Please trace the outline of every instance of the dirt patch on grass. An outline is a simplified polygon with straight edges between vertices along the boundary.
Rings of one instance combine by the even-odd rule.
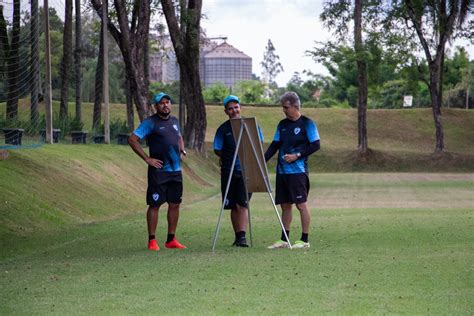
[[[400,209],[473,209],[474,201],[473,187],[474,189],[474,173],[465,174],[409,173],[358,173],[345,175],[329,174],[323,174],[311,176],[314,183],[310,197],[310,204],[317,209],[391,209],[395,210]]]
[[[368,149],[368,152],[362,154],[356,150],[352,151],[341,152],[335,160],[339,160],[340,171],[364,171],[423,172],[470,172],[474,171],[474,155],[447,152],[437,153],[400,152],[391,152]]]

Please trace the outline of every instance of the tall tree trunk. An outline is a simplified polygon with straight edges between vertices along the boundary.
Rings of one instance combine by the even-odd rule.
[[[65,20],[64,24],[63,45],[63,54],[61,66],[61,79],[60,102],[60,118],[67,118],[68,112],[69,83],[71,69],[72,63],[72,13],[73,9],[72,0],[65,0]]]
[[[126,75],[129,79],[130,85],[130,89],[141,122],[148,117],[148,88],[146,83],[144,67],[144,49],[147,39],[149,31],[150,15],[150,1],[134,1],[131,14],[131,18],[127,12],[128,4],[126,0],[114,0],[115,11],[119,29],[118,29],[109,18],[108,29],[120,48],[125,65]],[[102,2],[99,0],[91,0],[92,5],[99,16],[102,16]]]
[[[100,126],[101,118],[102,102],[103,88],[103,74],[104,76],[103,67],[104,56],[103,28],[105,24],[101,23],[101,27],[99,49],[96,68],[95,81],[94,107],[93,110],[93,121],[92,128],[96,134]]]
[[[182,84],[183,100],[186,105],[186,122],[184,132],[184,140],[186,147],[193,149],[201,153],[205,154],[205,134],[207,125],[206,118],[206,111],[202,94],[201,82],[199,72],[199,63],[200,23],[202,4],[202,0],[189,0],[185,9],[182,1],[180,7],[181,22],[187,25],[179,27],[174,6],[172,0],[161,0],[163,11],[165,16],[179,66],[180,66],[180,83]]]
[[[429,1],[425,1],[403,0],[406,7],[407,18],[412,22],[419,39],[429,66],[430,76],[429,87],[432,105],[432,109],[436,131],[436,143],[435,152],[444,152],[444,134],[441,116],[442,90],[442,76],[446,42],[452,38],[456,27],[461,27],[466,18],[471,11],[472,1],[467,0],[457,1],[447,1],[443,0]],[[423,26],[431,22],[435,34],[436,46],[436,51],[432,53],[430,49],[430,44],[425,36]]]
[[[148,91],[149,89],[149,69],[150,65],[149,56],[149,34],[146,34],[146,38],[144,48],[144,55],[143,62],[144,60],[143,67],[144,65],[145,84]]]
[[[366,153],[368,148],[367,127],[367,106],[368,90],[367,67],[365,60],[362,38],[362,0],[355,0],[354,15],[354,42],[357,61],[358,81],[358,147],[360,153]]]
[[[429,64],[430,72],[430,82],[429,87],[432,104],[432,110],[434,121],[435,128],[436,132],[436,143],[435,152],[443,152],[444,148],[444,132],[442,123],[441,110],[441,100],[442,102],[441,87],[442,82],[441,79],[441,74],[442,70],[441,65],[441,56],[439,56]]]
[[[125,89],[126,101],[127,121],[127,125],[130,132],[131,132],[135,129],[134,124],[134,119],[133,102],[132,95],[130,89],[130,81],[128,77],[129,76],[126,76],[125,81]]]
[[[6,51],[7,67],[7,73],[8,90],[7,97],[6,120],[11,121],[17,119],[18,115],[18,91],[19,65],[20,18],[20,0],[13,0],[13,26],[12,31],[11,44],[8,44],[8,36],[5,21],[3,14],[3,6],[0,12],[1,26],[2,30],[0,30],[4,47]]]
[[[74,53],[75,69],[75,102],[76,104],[75,119],[82,123],[82,116],[81,93],[82,78],[81,71],[81,63],[82,46],[81,39],[82,35],[81,12],[81,0],[75,0],[75,49]]]
[[[39,26],[38,19],[39,17],[38,0],[31,0],[31,20],[30,31],[31,33],[30,38],[31,70],[30,68],[31,76],[30,80],[31,84],[31,92],[30,115],[31,125],[35,127],[39,126],[39,112],[38,108],[39,96],[40,82],[39,41]]]

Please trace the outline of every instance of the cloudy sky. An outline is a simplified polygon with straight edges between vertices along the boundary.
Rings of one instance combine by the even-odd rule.
[[[285,71],[279,74],[276,80],[279,86],[284,86],[296,71],[301,74],[303,70],[307,69],[318,73],[327,74],[324,67],[318,65],[309,57],[305,56],[305,51],[313,49],[315,41],[325,41],[330,35],[327,30],[323,28],[319,18],[323,5],[324,0],[203,0],[203,11],[206,17],[200,22],[209,37],[228,36],[227,42],[251,57],[252,58],[253,73],[261,77],[262,69],[260,65],[268,39],[271,39]],[[471,59],[474,58],[474,46],[465,42],[461,44],[467,49]]]
[[[312,49],[315,41],[324,41],[329,36],[323,29],[318,17],[322,8],[322,0],[203,0],[203,13],[206,17],[200,22],[209,37],[224,36],[228,37],[227,42],[248,55],[252,58],[253,72],[260,77],[263,70],[260,65],[269,38],[271,39],[280,58],[284,71],[277,76],[276,81],[281,86],[285,85],[296,70],[301,74],[303,70],[308,69],[314,72],[325,72],[323,68],[315,63],[311,58],[305,55],[305,51]]]

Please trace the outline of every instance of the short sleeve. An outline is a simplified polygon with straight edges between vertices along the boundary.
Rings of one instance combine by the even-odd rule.
[[[311,120],[308,120],[306,123],[306,129],[308,140],[311,143],[316,141],[321,139],[320,138],[319,133],[315,122]]]
[[[218,129],[216,132],[213,144],[214,150],[222,150],[223,146],[223,135],[222,130],[223,129],[219,128]]]
[[[273,140],[274,141],[280,141],[280,124],[278,124]]]
[[[141,139],[142,139],[148,135],[150,134],[153,129],[153,123],[152,119],[149,118],[142,122],[138,127],[133,133]]]

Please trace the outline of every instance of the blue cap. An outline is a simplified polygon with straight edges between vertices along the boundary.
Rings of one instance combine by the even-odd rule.
[[[229,102],[235,102],[240,104],[240,100],[237,96],[231,95],[230,95],[225,98],[223,104],[224,102],[224,107],[226,107]]]
[[[159,103],[163,98],[168,98],[171,102],[171,97],[165,93],[161,92],[157,94],[154,97],[154,101],[155,103]]]

